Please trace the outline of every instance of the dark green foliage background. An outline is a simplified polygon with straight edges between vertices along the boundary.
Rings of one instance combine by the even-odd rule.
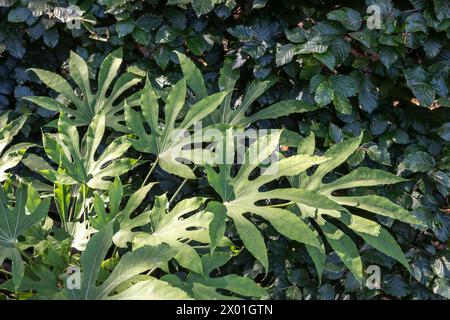
[[[442,299],[449,296],[450,254],[448,247],[450,216],[448,196],[450,189],[450,119],[448,91],[450,60],[450,2],[442,0],[299,1],[289,0],[219,1],[154,0],[140,1],[133,0],[27,1],[2,0],[0,4],[0,111],[13,110],[18,114],[33,113],[28,125],[22,132],[27,141],[39,141],[40,127],[53,119],[54,114],[20,98],[31,95],[54,95],[27,69],[31,67],[43,68],[66,76],[68,53],[72,50],[88,60],[94,72],[107,53],[123,45],[126,68],[135,73],[148,73],[158,89],[166,90],[182,76],[174,50],[184,52],[200,66],[208,84],[215,84],[224,59],[232,59],[241,73],[239,83],[242,91],[250,79],[278,75],[279,81],[257,101],[261,107],[283,99],[301,98],[325,106],[314,112],[258,122],[258,127],[283,127],[304,135],[314,132],[323,150],[345,138],[354,137],[364,130],[364,145],[335,174],[349,172],[359,166],[380,168],[410,179],[408,183],[380,189],[376,191],[427,220],[429,231],[419,231],[405,224],[386,219],[379,221],[390,230],[407,254],[412,270],[411,275],[396,262],[358,241],[364,265],[378,264],[382,271],[382,290],[360,289],[349,272],[334,253],[329,255],[322,284],[318,283],[313,264],[303,247],[280,236],[268,225],[263,231],[268,244],[271,270],[264,279],[260,266],[250,254],[239,254],[222,272],[243,274],[270,287],[271,299],[365,299],[369,298]],[[318,83],[336,75],[344,75],[337,83],[345,87],[346,80],[354,87],[343,88],[350,104],[335,105],[313,92]],[[44,4],[51,8],[75,4],[85,10],[81,30],[72,30],[56,18],[45,13]],[[367,5],[376,4],[382,8],[382,30],[368,30],[365,24]],[[156,171],[160,191],[173,192],[182,180],[161,171]],[[212,193],[204,181],[189,180],[179,197]],[[324,52],[314,53],[303,45],[313,32],[328,46]],[[146,169],[140,166],[128,179],[138,184]],[[15,170],[26,170],[22,165]]]

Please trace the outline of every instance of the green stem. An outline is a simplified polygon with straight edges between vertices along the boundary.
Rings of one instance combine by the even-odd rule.
[[[33,262],[30,256],[24,252],[24,251],[17,247],[17,245],[15,246],[16,250],[18,250],[22,257],[30,264],[34,263]]]
[[[0,273],[2,273],[9,276],[12,276],[12,273],[6,270],[0,268]]]
[[[73,205],[70,206],[69,212],[68,219],[67,217],[67,222],[70,222],[72,218],[74,207],[74,203],[71,202],[73,201],[69,202]],[[72,196],[71,199],[72,201]]]
[[[78,185],[75,185],[74,187],[75,191],[78,186],[78,190],[76,191],[76,195],[73,202],[70,203],[72,204],[69,211],[68,222],[70,222],[72,220],[73,216],[73,212],[75,211],[76,205],[78,201],[79,189]]]
[[[118,248],[119,247],[115,246],[112,253],[111,257],[114,258],[118,250]]]
[[[155,162],[152,165],[150,169],[141,186],[141,188],[144,187],[147,181],[155,169],[158,163],[159,158],[156,158]]]
[[[148,275],[150,275],[158,268],[156,267],[152,268],[147,274]]]
[[[82,206],[83,214],[83,218],[86,229],[88,229],[88,222],[87,217],[88,205],[86,200],[87,198],[87,185],[83,185],[83,199]]]
[[[168,203],[168,206],[170,206],[170,205],[180,192],[186,183],[187,183],[188,179],[186,177],[177,189],[173,195],[170,199]],[[195,165],[193,169],[194,172],[198,165],[197,165]]]
[[[177,189],[173,195],[170,199],[168,205],[169,206],[181,191],[184,186],[187,182],[188,179],[184,179],[183,181]]]

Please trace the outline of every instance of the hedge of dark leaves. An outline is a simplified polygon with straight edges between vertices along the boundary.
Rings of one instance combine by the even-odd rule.
[[[243,90],[250,80],[278,76],[278,82],[257,101],[261,107],[286,99],[302,99],[321,107],[317,111],[257,122],[259,128],[284,127],[305,136],[313,132],[320,143],[316,146],[321,150],[364,132],[363,144],[335,174],[345,173],[361,166],[383,169],[410,180],[406,183],[376,190],[427,222],[428,229],[416,229],[406,224],[388,219],[377,218],[399,242],[411,265],[411,274],[396,261],[376,251],[357,238],[364,266],[375,264],[381,267],[382,285],[380,290],[361,289],[334,252],[328,255],[322,283],[318,282],[312,261],[303,246],[280,236],[269,224],[262,228],[269,249],[270,273],[265,279],[260,265],[250,254],[242,253],[225,266],[222,272],[242,274],[270,287],[269,291],[272,299],[382,299],[449,299],[450,252],[448,246],[450,227],[449,195],[450,191],[450,100],[448,91],[450,64],[450,2],[446,0],[368,0],[364,1],[226,0],[108,0],[32,1],[0,0],[0,111],[12,110],[19,115],[27,113],[33,114],[21,134],[29,141],[39,141],[41,126],[56,118],[56,114],[20,98],[32,95],[56,96],[28,68],[42,68],[67,76],[69,51],[75,51],[88,62],[94,74],[107,54],[122,46],[128,71],[142,75],[148,73],[162,92],[167,91],[182,75],[175,51],[183,52],[195,62],[204,75],[207,85],[215,83],[224,60],[229,58],[241,73],[238,87]],[[174,191],[183,180],[158,169],[155,174],[161,182],[152,194]],[[76,4],[84,11],[80,29],[65,22],[60,9]],[[184,197],[211,192],[202,180],[189,180],[178,196]],[[368,28],[368,20],[372,15],[366,8],[371,5],[380,7],[381,25],[379,29]],[[145,169],[139,166],[128,179],[143,179]],[[21,165],[15,169],[26,173],[27,169]]]

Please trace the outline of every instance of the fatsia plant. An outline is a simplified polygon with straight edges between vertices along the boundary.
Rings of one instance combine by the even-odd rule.
[[[61,114],[58,123],[58,134],[43,133],[43,139],[44,149],[48,157],[58,165],[58,171],[46,164],[44,159],[37,160],[35,155],[24,163],[52,182],[65,185],[74,185],[79,184],[94,189],[99,189],[106,190],[112,182],[105,179],[118,176],[127,172],[142,162],[138,160],[124,157],[125,153],[132,144],[126,136],[122,136],[112,141],[103,151],[99,156],[97,152],[105,132],[105,124],[106,118],[104,114],[98,114],[89,126],[85,135],[80,143],[79,133],[76,126],[73,125],[65,114]]]
[[[156,155],[159,165],[166,171],[185,178],[194,179],[197,177],[189,166],[179,161],[178,157],[184,157],[184,159],[192,162],[196,162],[195,152],[207,152],[196,145],[190,152],[182,152],[184,147],[189,146],[193,143],[191,135],[185,136],[194,124],[203,119],[216,109],[223,100],[227,92],[221,92],[203,98],[188,109],[181,122],[177,123],[178,118],[185,104],[186,94],[186,80],[182,79],[172,88],[168,95],[164,109],[164,122],[161,126],[159,122],[159,111],[158,96],[152,87],[150,81],[147,80],[141,98],[141,107],[142,113],[137,112],[128,106],[125,109],[125,119],[128,127],[135,137],[132,141],[133,147],[140,152],[148,153]],[[144,123],[150,127],[150,134],[145,128]],[[142,118],[146,121],[143,123]]]
[[[128,199],[124,207],[120,210],[121,203],[124,197],[124,188],[121,182],[120,178],[116,177],[113,183],[109,186],[107,200],[108,205],[106,205],[102,197],[104,194],[100,195],[96,192],[94,196],[93,206],[96,214],[90,217],[91,224],[96,230],[101,230],[117,217],[120,217],[121,220],[129,218],[132,214],[137,215],[136,209],[140,206],[150,190],[156,183],[150,183],[136,190]],[[107,208],[109,209],[107,213]]]
[[[362,133],[359,137],[346,140],[331,147],[323,155],[329,159],[319,165],[313,174],[309,175],[305,172],[295,177],[290,177],[292,186],[315,192],[342,206],[352,208],[351,212],[346,210],[332,210],[318,207],[312,203],[296,203],[296,208],[292,211],[299,211],[306,224],[313,230],[313,225],[310,220],[315,221],[315,226],[319,228],[328,243],[354,275],[357,280],[361,282],[363,275],[362,263],[357,246],[350,237],[340,228],[339,224],[343,224],[358,235],[368,244],[388,256],[397,260],[409,270],[409,265],[400,247],[390,233],[377,222],[358,214],[360,210],[365,211],[407,223],[419,225],[423,224],[408,211],[384,197],[370,193],[354,196],[343,196],[342,193],[345,189],[395,184],[407,180],[382,170],[363,167],[358,168],[347,174],[331,182],[324,183],[324,177],[346,161],[358,148],[362,139]],[[325,251],[322,243],[321,251],[307,243],[306,248],[313,259],[320,277],[324,269],[325,263]],[[298,154],[304,154],[313,155],[315,148],[315,142],[314,135],[312,134],[299,143],[297,150]]]
[[[236,107],[232,105],[232,95],[240,75],[238,68],[233,70],[232,61],[227,59],[221,69],[218,84],[219,90],[227,93],[219,108],[215,110],[205,119],[205,124],[226,124],[231,126],[246,127],[250,124],[259,120],[269,119],[273,119],[293,113],[297,113],[310,112],[318,108],[303,100],[284,100],[276,103],[263,109],[248,115],[255,101],[278,81],[276,77],[269,77],[264,80],[253,80],[248,86],[239,105]],[[181,53],[177,52],[183,74],[189,87],[194,93],[197,100],[203,99],[208,93],[201,71],[196,67],[193,61]]]
[[[197,197],[183,200],[177,203],[171,210],[167,210],[168,204],[168,200],[165,194],[156,198],[151,210],[144,212],[132,219],[131,212],[127,212],[117,218],[120,222],[120,230],[115,234],[113,239],[115,244],[120,247],[126,247],[127,243],[131,242],[134,249],[149,245],[154,246],[162,243],[166,243],[172,248],[175,253],[175,258],[180,265],[199,274],[203,274],[201,258],[193,246],[192,242],[196,242],[202,244],[206,244],[210,243],[208,227],[213,217],[211,213],[203,210],[198,211],[204,204],[206,199]],[[148,226],[149,231],[135,229]]]
[[[317,237],[302,219],[289,210],[261,204],[261,202],[271,200],[282,200],[314,205],[326,210],[345,210],[341,206],[325,197],[312,191],[289,188],[284,188],[262,191],[265,185],[284,176],[293,176],[313,166],[324,162],[328,158],[308,155],[299,155],[271,162],[256,178],[250,175],[262,167],[264,162],[277,150],[281,132],[277,131],[268,135],[261,135],[256,141],[251,144],[245,154],[245,158],[237,173],[233,176],[234,156],[235,145],[234,147],[233,129],[227,129],[222,142],[218,145],[216,152],[223,158],[218,163],[218,172],[211,166],[207,164],[207,180],[222,199],[222,205],[209,206],[216,218],[212,225],[215,230],[226,230],[223,226],[225,221],[223,212],[232,220],[246,249],[268,270],[268,257],[264,238],[258,229],[245,215],[248,213],[256,215],[266,220],[280,233],[288,238],[317,248],[321,251],[320,243]]]
[[[49,219],[45,219],[45,223],[41,225],[35,225],[24,233],[21,245],[24,248],[30,249],[30,244],[33,248],[33,254],[30,259],[26,259],[24,275],[20,282],[20,286],[16,287],[13,285],[17,278],[14,276],[0,285],[0,289],[7,290],[11,292],[15,292],[19,297],[23,292],[26,296],[29,292],[33,292],[33,298],[44,299],[54,296],[60,289],[61,280],[57,278],[61,275],[64,274],[68,265],[77,261],[70,253],[69,239],[56,239],[49,235],[41,242],[34,245],[32,241],[29,241],[31,235],[35,234],[36,230],[42,230],[48,226],[52,227]]]
[[[213,271],[219,268],[229,261],[232,256],[228,253],[215,251],[213,254],[206,254],[201,257],[205,277],[192,272],[187,275],[186,279],[182,280],[173,274],[164,275],[161,279],[175,286],[180,288],[189,293],[189,295],[195,299],[202,300],[209,300],[213,299],[224,300],[233,300],[240,299],[239,296],[258,298],[262,298],[267,294],[264,288],[255,283],[252,279],[232,274],[216,277],[210,275]],[[231,296],[223,293],[224,291],[232,294]]]
[[[7,147],[11,143],[13,139],[19,132],[21,130],[27,119],[25,115],[19,117],[11,121],[7,121],[10,113],[6,112],[0,116],[0,182],[4,181],[8,178],[8,174],[6,171],[14,167],[19,163],[27,149],[34,144],[28,143],[21,143]]]
[[[69,61],[69,65],[70,77],[77,86],[81,96],[79,95],[65,79],[58,74],[48,71],[35,68],[31,69],[39,78],[47,86],[63,96],[69,103],[65,103],[45,96],[32,96],[24,98],[46,109],[57,112],[62,112],[70,116],[75,125],[89,125],[96,115],[100,113],[106,115],[106,122],[107,126],[120,131],[127,131],[126,127],[120,123],[123,119],[123,110],[126,103],[131,106],[138,105],[140,93],[138,92],[130,96],[126,99],[121,99],[123,93],[134,86],[141,81],[141,77],[129,72],[124,73],[119,76],[111,89],[111,86],[114,80],[118,75],[120,67],[122,63],[122,47],[106,56],[99,69],[97,80],[96,92],[91,89],[91,83],[89,69],[87,63],[77,54],[71,51]]]
[[[109,224],[93,236],[90,240],[86,249],[81,255],[81,279],[67,279],[66,282],[73,281],[73,286],[66,286],[61,293],[55,294],[55,298],[62,298],[90,300],[103,300],[107,299],[122,300],[135,299],[158,300],[162,299],[166,300],[171,299],[190,299],[187,293],[178,288],[172,286],[168,283],[150,276],[145,277],[144,280],[139,275],[144,272],[152,269],[164,266],[172,257],[173,253],[169,246],[162,244],[155,246],[148,246],[142,247],[132,252],[129,252],[122,256],[120,260],[111,273],[98,285],[102,264],[112,244],[113,229],[112,224]],[[134,279],[138,281],[131,281]]]
[[[27,254],[23,252],[18,245],[19,237],[29,228],[43,219],[47,215],[50,204],[50,198],[41,201],[39,194],[29,185],[21,184],[16,191],[14,199],[14,206],[9,203],[7,196],[2,185],[0,188],[0,267],[6,259],[12,260],[12,270],[13,280],[15,288],[19,287],[22,280],[25,269],[24,263],[22,256]]]

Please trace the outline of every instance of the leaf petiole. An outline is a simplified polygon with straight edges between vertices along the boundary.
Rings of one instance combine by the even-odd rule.
[[[158,163],[159,158],[156,158],[155,162],[152,165],[150,169],[141,186],[141,188],[144,187],[148,180],[151,175],[155,169]]]

